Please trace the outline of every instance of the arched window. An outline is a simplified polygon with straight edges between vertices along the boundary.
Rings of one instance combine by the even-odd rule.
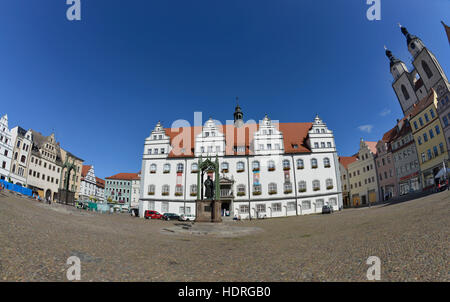
[[[318,167],[317,160],[318,159],[312,158],[311,161],[311,166],[313,169]]]
[[[163,185],[162,188],[162,195],[169,195],[170,188],[169,185],[165,184],[167,185]]]
[[[151,164],[150,167],[150,173],[156,173],[156,170],[157,168],[156,164]]]
[[[299,192],[306,192],[307,190],[307,185],[306,181],[299,181],[298,185],[299,189]]]
[[[193,163],[191,166],[191,172],[196,173],[198,170],[198,164],[197,163]]]
[[[237,196],[245,196],[245,191],[246,193],[245,186],[244,184],[240,184],[238,185],[237,186]]]
[[[285,159],[282,163],[283,163],[283,169],[285,170],[289,170],[290,168],[290,161]]]
[[[297,169],[304,169],[304,161],[302,159],[298,159],[297,162]]]
[[[275,162],[273,160],[269,160],[268,163],[268,170],[270,171],[274,171],[275,169]]]
[[[155,193],[155,185],[152,184],[148,186],[148,195],[154,195]]]
[[[326,180],[326,183],[327,189],[332,189],[333,187],[333,180],[330,178]]]
[[[324,161],[324,166],[325,168],[329,168],[331,166],[330,163],[330,159],[328,158],[324,158],[323,163]]]
[[[408,100],[410,97],[408,92],[405,86],[403,84],[401,87],[402,92],[404,96],[405,100]]]
[[[27,156],[23,155],[21,157],[21,162],[24,163],[25,163],[26,159],[26,157]]]
[[[221,165],[221,169],[223,173],[227,173],[229,169],[229,164],[227,162],[223,162]]]
[[[170,173],[170,164],[166,163],[165,165],[164,163],[163,169],[163,173]]]
[[[178,163],[177,166],[177,172],[183,172],[184,170],[184,164],[182,163]]]
[[[276,183],[269,183],[268,187],[269,193],[270,194],[276,194],[277,192],[277,187]]]
[[[426,62],[422,60],[421,65],[422,63],[422,67],[426,74],[429,80],[433,75],[433,74],[431,70]]]
[[[245,171],[245,167],[244,162],[240,161],[237,163],[237,172],[243,172]]]
[[[260,165],[259,161],[253,161],[252,164],[253,171],[257,171],[260,170]]]
[[[313,190],[316,191],[320,190],[320,181],[318,180],[314,180],[312,184],[313,184]]]

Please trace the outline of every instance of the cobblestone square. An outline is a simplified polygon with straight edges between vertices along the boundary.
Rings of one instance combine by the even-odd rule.
[[[179,222],[171,222],[139,219],[126,214],[98,214],[60,205],[47,205],[6,193],[0,194],[0,281],[66,281],[67,257],[76,256],[81,259],[81,281],[90,281],[365,281],[368,267],[366,261],[369,256],[378,256],[381,260],[381,281],[449,281],[449,209],[450,193],[442,192],[407,202],[381,205],[368,208],[347,209],[330,215],[315,215],[224,223],[226,230],[227,225],[255,228],[260,231],[239,236],[220,236],[163,232],[173,227]]]

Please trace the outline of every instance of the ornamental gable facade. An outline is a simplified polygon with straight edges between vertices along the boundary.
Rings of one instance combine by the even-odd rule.
[[[243,123],[239,105],[236,109],[234,124],[221,125],[211,118],[202,126],[175,128],[164,128],[159,121],[145,142],[141,172],[139,212],[142,218],[145,210],[156,210],[162,213],[169,212],[179,214],[186,213],[195,215],[195,203],[197,196],[197,175],[199,159],[218,158],[219,166],[220,198],[222,202],[222,214],[228,216],[239,216],[243,218],[291,216],[321,212],[324,204],[331,204],[337,211],[342,205],[341,180],[333,133],[317,115],[313,123],[274,123],[267,115],[257,124]]]

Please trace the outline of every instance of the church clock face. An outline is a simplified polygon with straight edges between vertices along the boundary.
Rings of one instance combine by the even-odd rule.
[[[443,84],[440,84],[437,88],[437,93],[439,97],[443,95],[444,94],[446,89],[445,88]]]

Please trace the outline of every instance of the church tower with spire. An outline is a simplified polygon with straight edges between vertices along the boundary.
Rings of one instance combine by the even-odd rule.
[[[237,104],[235,109],[234,116],[234,126],[237,128],[239,128],[243,126],[244,124],[243,117],[243,113],[240,106],[239,105],[238,101],[238,97],[236,97],[236,104]]]
[[[414,107],[414,105],[427,96],[429,92],[432,88],[436,91],[439,103],[449,97],[450,86],[447,78],[440,64],[434,55],[425,45],[421,39],[411,33],[404,27],[399,24],[401,32],[405,37],[408,50],[411,54],[413,58],[412,60],[413,70],[409,71],[404,63],[400,60],[393,56],[392,52],[386,49],[386,55],[389,59],[390,63],[390,70],[394,80],[392,85],[405,116],[409,115]]]
[[[408,70],[404,62],[398,59],[394,56],[390,50],[386,49],[386,55],[390,61],[390,70],[392,75],[394,79],[392,86],[396,94],[404,115],[408,115],[412,111],[414,104],[418,102],[418,99],[414,87],[414,76]]]

